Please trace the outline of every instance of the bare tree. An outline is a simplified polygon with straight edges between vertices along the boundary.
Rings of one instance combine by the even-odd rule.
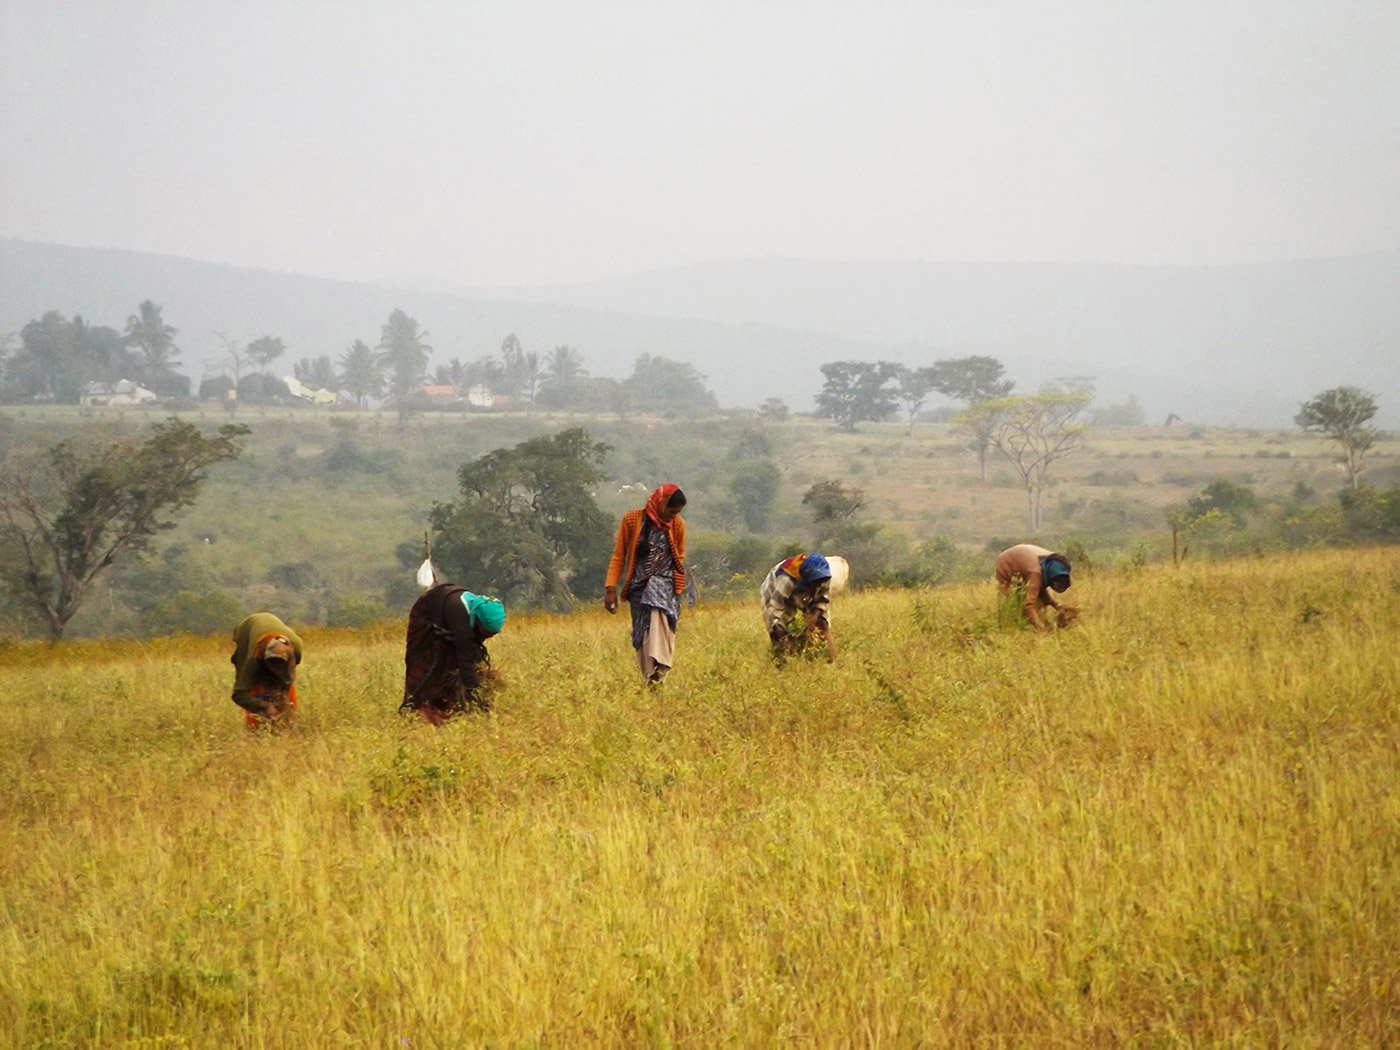
[[[1086,393],[1050,390],[1031,395],[999,398],[975,403],[958,417],[958,421],[970,427],[979,427],[987,434],[989,443],[1011,462],[1026,488],[1028,504],[1028,525],[1032,534],[1039,533],[1043,523],[1043,497],[1051,464],[1075,451],[1083,444],[1088,428],[1081,418],[1091,398]]]
[[[216,332],[215,336],[219,339],[224,355],[221,363],[230,371],[233,385],[227,403],[227,407],[230,414],[236,413],[239,385],[245,373],[251,366],[252,360],[244,345],[225,332]]]

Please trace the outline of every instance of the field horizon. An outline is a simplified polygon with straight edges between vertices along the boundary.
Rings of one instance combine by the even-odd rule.
[[[298,729],[276,736],[247,733],[229,696],[231,643],[219,636],[23,644],[0,647],[0,901],[0,1044],[11,1046],[526,1046],[1258,1044],[1386,1046],[1397,1033],[1400,692],[1400,550],[1375,548],[1083,572],[1068,595],[1085,613],[1076,627],[1044,637],[996,624],[992,582],[841,594],[833,607],[841,659],[770,664],[755,602],[703,602],[681,619],[676,669],[662,690],[640,688],[623,617],[515,615],[490,649],[502,679],[493,710],[435,729],[396,715],[402,680],[402,621],[356,630],[307,626]]]

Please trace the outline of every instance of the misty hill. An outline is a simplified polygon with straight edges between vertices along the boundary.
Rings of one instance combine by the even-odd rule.
[[[798,411],[808,410],[821,382],[820,363],[845,358],[872,359],[888,355],[888,349],[851,340],[759,325],[640,315],[602,309],[381,286],[197,261],[172,256],[113,249],[79,248],[0,238],[0,332],[15,332],[50,309],[121,329],[140,301],[150,298],[164,306],[164,320],[179,330],[180,369],[196,380],[222,372],[220,332],[244,342],[269,333],[285,340],[289,350],[273,369],[290,373],[294,360],[328,354],[337,359],[356,338],[375,345],[388,313],[400,307],[423,324],[434,351],[429,367],[457,357],[465,361],[499,353],[502,338],[515,332],[527,351],[545,352],[562,343],[577,347],[592,375],[625,377],[644,352],[694,363],[706,376],[724,406],[758,405],[767,396],[782,396]]]
[[[183,367],[197,379],[216,372],[220,331],[242,340],[273,333],[289,344],[285,367],[303,356],[338,355],[357,337],[373,344],[389,311],[401,307],[423,324],[435,349],[433,364],[496,353],[505,334],[515,332],[527,350],[545,351],[562,342],[578,347],[594,375],[625,376],[638,354],[652,353],[692,362],[708,377],[723,405],[753,405],[777,395],[802,412],[821,386],[820,364],[844,358],[926,364],[938,357],[983,353],[1001,358],[1023,391],[1061,375],[1095,375],[1102,400],[1116,401],[1136,393],[1152,421],[1172,412],[1195,421],[1288,425],[1300,401],[1328,386],[1353,383],[1380,394],[1384,421],[1400,418],[1400,252],[1252,266],[1176,267],[1017,263],[817,262],[773,258],[712,263],[581,285],[452,291],[384,287],[119,250],[66,247],[0,239],[0,331],[15,331],[50,308],[120,328],[142,298],[161,302],[184,350]]]
[[[1115,397],[1134,391],[1153,415],[1170,410],[1202,420],[1287,424],[1304,397],[1329,386],[1350,382],[1381,394],[1383,413],[1400,420],[1400,250],[1372,255],[1255,265],[1201,267],[1020,263],[883,262],[820,262],[775,258],[709,263],[584,284],[497,290],[510,298],[740,324],[761,324],[898,347],[891,355],[912,365],[932,357],[984,353],[1004,360],[1023,388],[1060,374],[1096,374],[1101,392]]]

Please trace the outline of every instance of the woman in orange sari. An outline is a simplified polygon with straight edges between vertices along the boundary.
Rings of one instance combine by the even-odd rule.
[[[674,484],[666,483],[654,490],[644,507],[627,512],[621,518],[605,582],[604,608],[614,614],[618,606],[619,583],[623,583],[621,597],[631,605],[632,644],[637,653],[640,672],[645,683],[659,686],[673,665],[676,629],[680,613],[680,595],[686,591],[685,554],[685,523],[679,515],[687,500],[683,492]]]

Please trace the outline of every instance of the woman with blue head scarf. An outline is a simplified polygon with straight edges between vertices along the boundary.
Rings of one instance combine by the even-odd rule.
[[[484,643],[502,630],[507,616],[503,604],[496,598],[476,594],[452,583],[437,583],[417,599],[409,614],[405,654],[405,686],[400,712],[416,712],[432,724],[439,724],[456,714],[475,708],[489,711],[488,682],[491,662]]]
[[[1061,605],[1053,596],[1068,589],[1071,583],[1071,566],[1068,557],[1036,545],[1027,543],[1014,546],[1002,552],[996,560],[996,579],[1004,600],[1010,599],[1013,585],[1024,588],[1022,607],[1026,618],[1038,632],[1044,632],[1046,627],[1039,610],[1043,605],[1060,611]]]
[[[802,651],[814,637],[819,636],[824,640],[828,661],[835,661],[837,648],[830,624],[830,604],[832,569],[828,557],[816,552],[804,552],[789,557],[771,569],[760,586],[762,614],[772,644],[774,657],[780,662],[789,654]],[[800,613],[804,627],[801,635],[795,636],[792,630]]]

